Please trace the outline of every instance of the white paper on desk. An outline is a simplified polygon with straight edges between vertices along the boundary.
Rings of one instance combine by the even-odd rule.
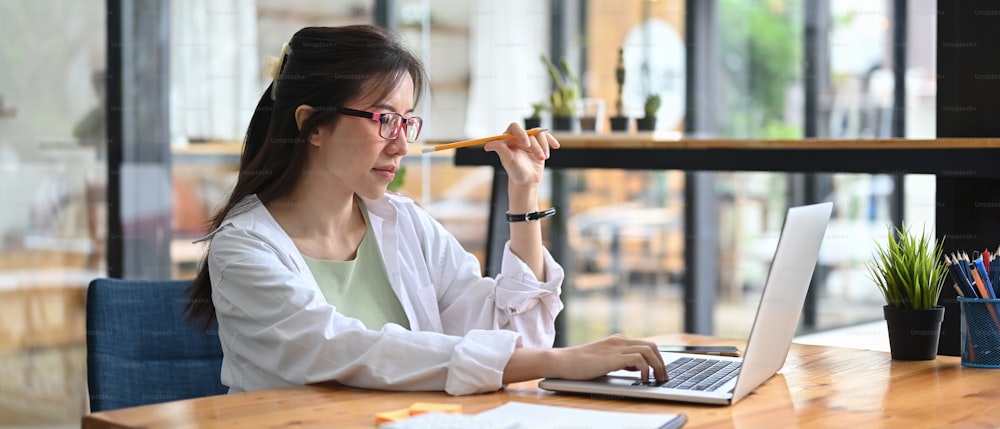
[[[476,422],[487,425],[491,422],[497,422],[499,427],[511,427],[510,422],[517,422],[517,427],[530,428],[565,428],[584,429],[591,428],[666,429],[679,428],[686,423],[686,417],[682,414],[651,414],[607,411],[544,405],[516,402],[509,402],[504,405],[476,414]]]

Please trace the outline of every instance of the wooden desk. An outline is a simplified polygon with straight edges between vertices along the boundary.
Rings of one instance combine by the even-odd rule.
[[[354,389],[333,384],[314,385],[195,399],[91,414],[83,417],[82,428],[89,429],[132,427],[155,428],[333,427],[342,428],[374,428],[374,413],[408,407],[415,402],[443,402],[462,405],[465,413],[477,413],[512,401],[618,411],[660,413],[685,413],[689,419],[686,428],[739,427],[964,427],[995,427],[1000,420],[1000,407],[995,407],[1000,395],[1000,370],[961,367],[959,358],[942,356],[933,361],[892,361],[888,353],[818,346],[793,345],[783,371],[734,406],[710,406],[639,400],[600,399],[553,393],[538,389],[535,382],[517,383],[495,393],[457,397],[438,392],[389,392]],[[743,341],[728,341],[716,338],[682,334],[653,338],[661,344],[734,344],[743,346]]]
[[[684,328],[686,332],[708,334],[713,333],[712,320],[717,284],[717,229],[715,225],[703,225],[702,218],[713,219],[716,214],[715,200],[699,197],[713,187],[710,177],[696,172],[711,171],[754,171],[800,173],[861,173],[899,175],[910,174],[933,174],[937,176],[936,234],[947,237],[945,251],[995,248],[1000,241],[1000,203],[1000,168],[1000,138],[969,138],[846,140],[812,139],[778,140],[687,139],[675,135],[654,135],[648,132],[633,134],[555,134],[562,146],[546,163],[549,169],[602,168],[637,170],[682,170],[689,172],[685,178],[685,225]],[[503,214],[507,206],[506,177],[495,154],[470,147],[457,149],[454,163],[459,166],[494,166],[494,179],[486,260],[487,274],[498,272],[503,244],[510,234]],[[958,307],[954,291],[945,288],[939,302],[946,307],[939,352],[952,355],[959,354]],[[569,212],[554,176],[553,205],[562,205],[560,215],[553,219],[551,231],[564,231],[558,224]],[[568,248],[553,234],[551,252],[558,261],[568,260]],[[819,199],[820,195],[806,195],[804,199]]]

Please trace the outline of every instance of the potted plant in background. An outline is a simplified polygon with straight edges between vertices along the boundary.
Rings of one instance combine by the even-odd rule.
[[[637,120],[637,129],[641,131],[653,131],[656,127],[656,115],[661,103],[660,95],[656,94],[652,94],[646,97],[644,105],[644,117]]]
[[[626,76],[626,72],[623,59],[623,49],[619,47],[618,54],[618,61],[616,69],[617,97],[615,105],[617,115],[610,118],[611,131],[627,131],[630,118],[624,115],[623,100],[623,87]]]
[[[530,106],[532,107],[532,112],[530,116],[524,119],[524,128],[528,130],[541,127],[541,114],[547,107],[543,101],[538,103],[534,103]]]
[[[886,245],[878,244],[874,257],[867,265],[870,276],[885,297],[884,316],[887,322],[891,354],[893,359],[908,360],[932,360],[936,358],[941,324],[944,314],[944,307],[938,305],[938,300],[946,275],[947,268],[941,261],[943,250],[943,237],[940,241],[922,234],[917,238],[904,224],[901,228],[888,227],[888,241]]]
[[[541,59],[556,87],[550,95],[549,104],[552,113],[553,129],[557,131],[567,131],[573,129],[573,121],[577,115],[577,107],[581,98],[579,81],[573,73],[565,59],[560,62],[561,70],[556,67],[546,56],[542,54]]]

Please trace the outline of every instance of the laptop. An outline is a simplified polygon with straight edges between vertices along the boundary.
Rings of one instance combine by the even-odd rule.
[[[548,378],[539,382],[539,387],[551,391],[572,393],[726,405],[739,401],[776,373],[783,366],[795,332],[832,210],[832,203],[823,203],[789,208],[786,215],[743,357],[695,355],[661,352],[668,369],[670,381],[658,386],[651,382],[642,384],[634,371],[615,371],[593,380],[572,380]]]

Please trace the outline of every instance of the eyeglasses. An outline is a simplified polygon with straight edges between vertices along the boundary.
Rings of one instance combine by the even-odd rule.
[[[405,118],[401,114],[393,112],[387,113],[377,113],[364,111],[341,107],[337,107],[336,111],[341,114],[371,119],[380,123],[379,130],[379,136],[384,139],[392,140],[398,138],[401,127],[404,131],[404,135],[407,142],[413,143],[419,135],[422,125],[422,119],[418,117]]]

